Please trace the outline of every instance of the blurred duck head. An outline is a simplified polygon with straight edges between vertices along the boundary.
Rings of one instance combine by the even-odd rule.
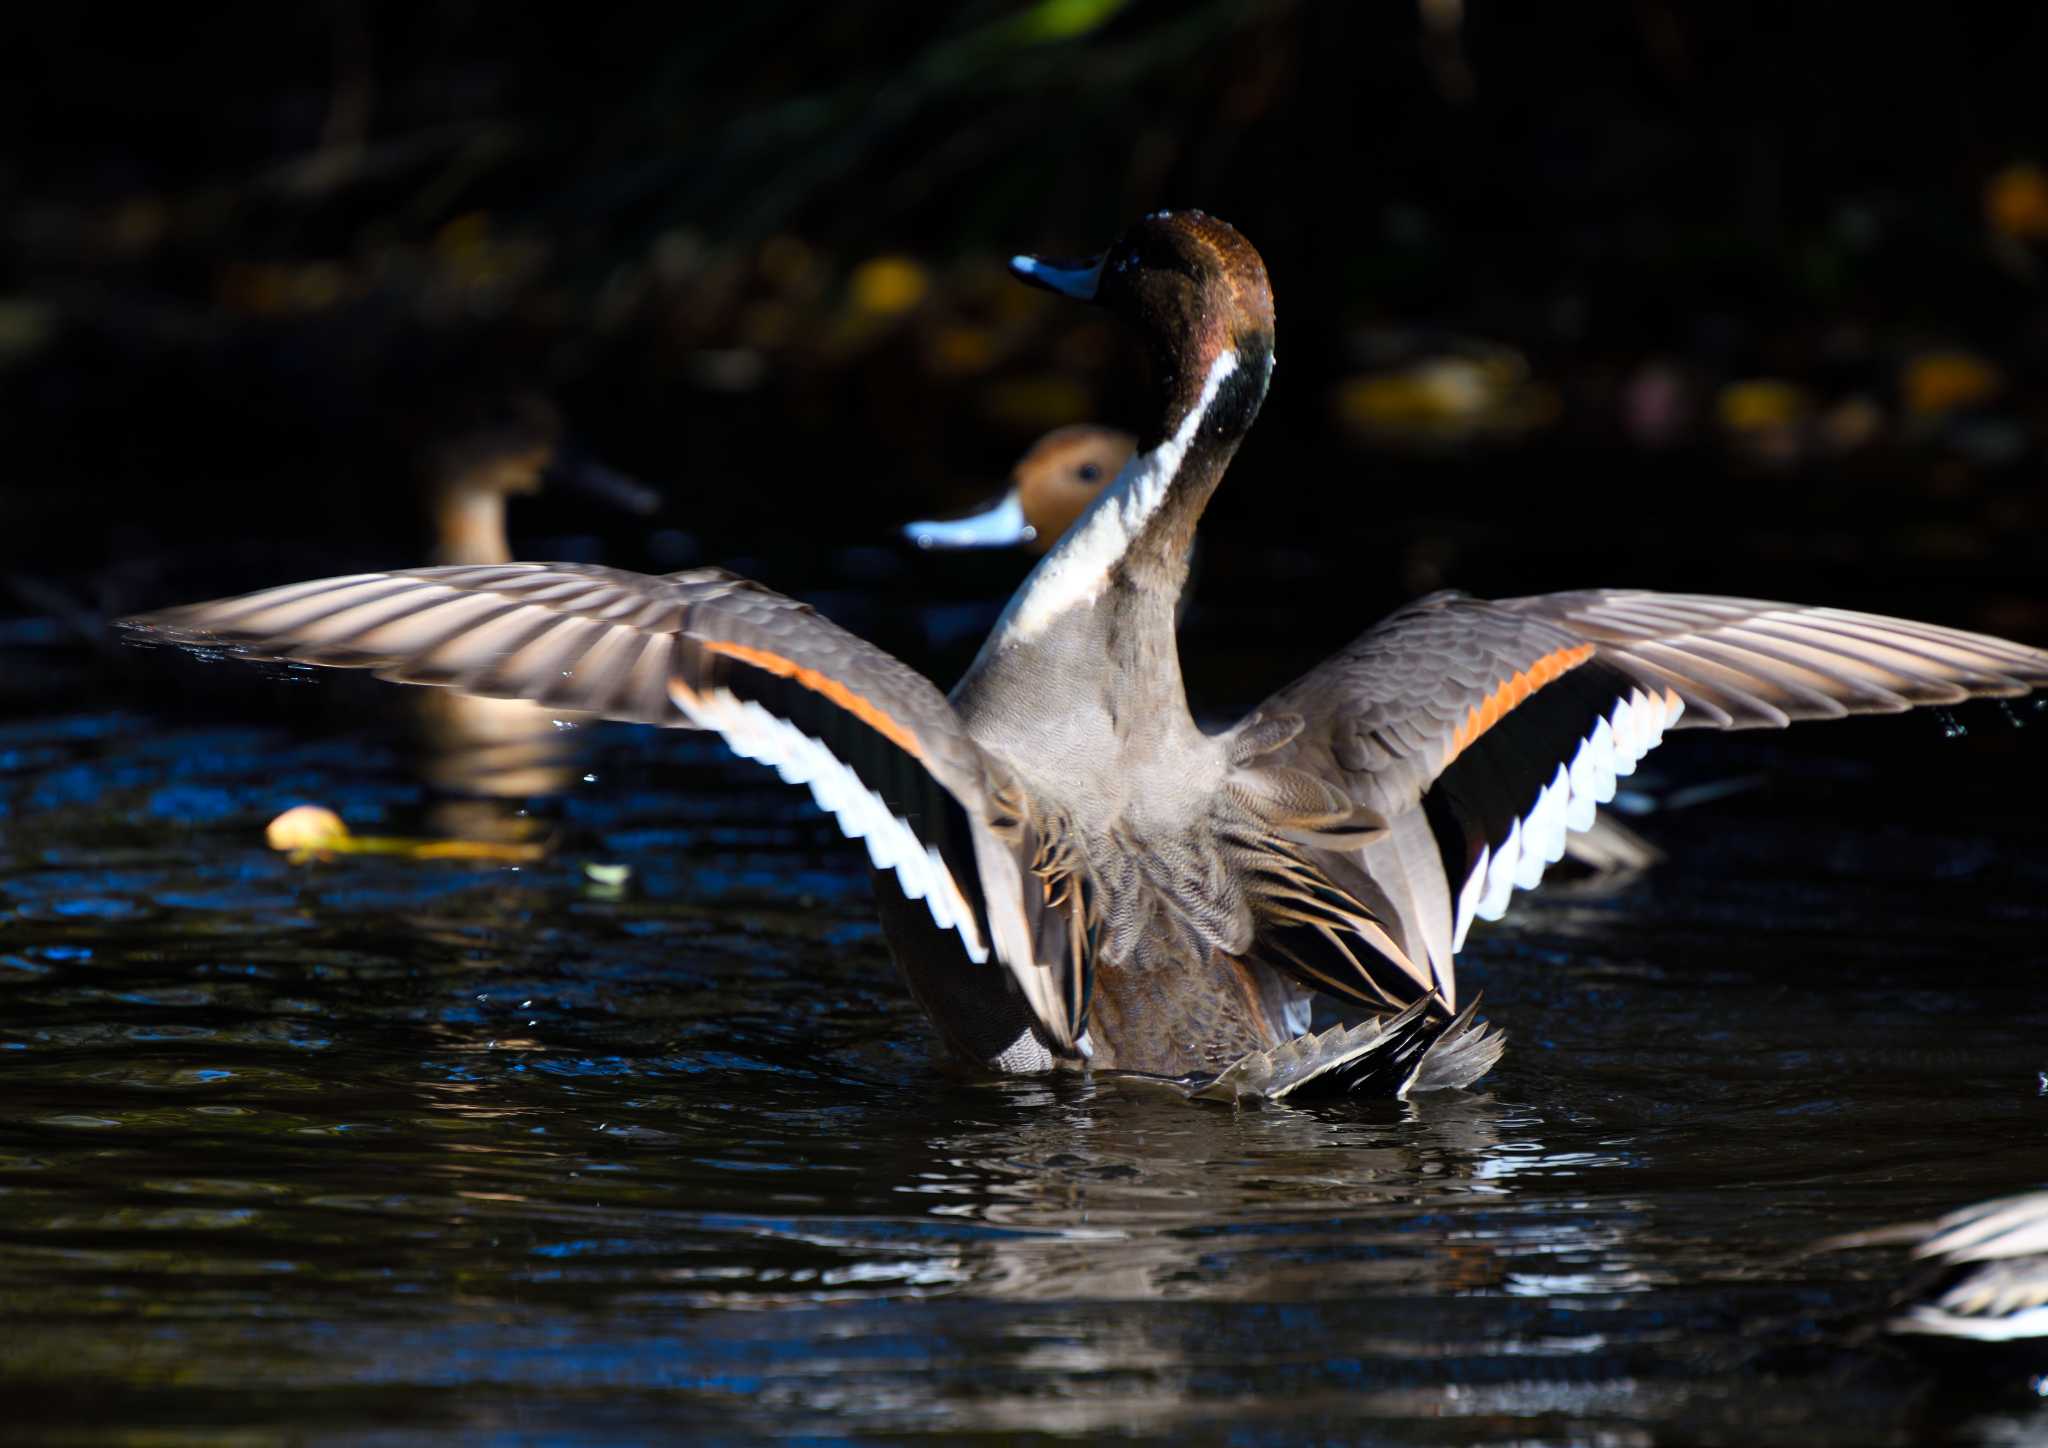
[[[569,441],[559,410],[546,398],[526,391],[461,406],[435,419],[421,457],[428,504],[436,535],[435,563],[487,564],[510,561],[513,556],[506,531],[505,501],[509,496],[538,494],[544,487],[564,485],[631,514],[650,515],[658,509],[661,497],[651,489],[584,454]]]
[[[904,526],[904,535],[925,549],[1026,547],[1037,554],[1046,552],[1117,475],[1133,454],[1137,441],[1128,433],[1092,425],[1074,425],[1053,430],[1038,440],[1013,467],[1007,489],[990,505],[957,519],[915,522]]]

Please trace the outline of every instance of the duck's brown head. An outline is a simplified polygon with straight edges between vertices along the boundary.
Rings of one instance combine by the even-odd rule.
[[[1077,299],[1092,301],[1117,313],[1140,333],[1153,357],[1164,406],[1158,437],[1145,439],[1148,445],[1173,434],[1216,382],[1219,361],[1229,355],[1218,393],[1209,400],[1202,427],[1205,435],[1235,438],[1249,428],[1263,398],[1273,359],[1274,307],[1265,265],[1256,250],[1230,225],[1200,211],[1155,212],[1132,225],[1102,256],[1072,263],[1019,255],[1011,260],[1011,271],[1026,281]]]

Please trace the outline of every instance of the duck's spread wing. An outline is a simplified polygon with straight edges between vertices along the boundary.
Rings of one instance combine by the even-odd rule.
[[[1017,788],[969,737],[945,697],[918,672],[786,596],[714,568],[655,577],[576,563],[415,568],[297,584],[123,621],[131,636],[252,658],[374,670],[380,677],[637,722],[714,730],[740,755],[772,766],[790,783],[802,784],[912,900],[923,900],[940,928],[955,932],[974,961],[995,957],[1008,967],[1052,1043],[1071,1051],[1083,1027],[1086,991],[1078,962],[1038,963],[1036,942],[1059,935],[1043,928],[1044,894],[1027,876],[1042,843],[1033,838]]]
[[[1434,595],[1395,613],[1261,707],[1264,717],[1301,716],[1305,727],[1274,760],[1316,773],[1389,822],[1387,834],[1355,851],[1318,857],[1333,879],[1390,922],[1405,954],[1378,983],[1390,994],[1434,987],[1455,1002],[1451,962],[1474,918],[1499,918],[1515,888],[1532,888],[1624,776],[1673,727],[1753,728],[2025,692],[2048,682],[2048,652],[1960,630],[1839,610],[1714,597],[1599,589],[1492,602],[1455,594]]]
[[[1776,728],[1797,721],[1956,703],[1972,697],[2015,697],[2048,683],[2048,651],[1968,631],[1853,611],[1754,600],[1629,590],[1588,590],[1499,601],[1494,607],[1523,618],[1545,621],[1595,646],[1598,657],[1652,689],[1674,692],[1685,708],[1677,727]]]

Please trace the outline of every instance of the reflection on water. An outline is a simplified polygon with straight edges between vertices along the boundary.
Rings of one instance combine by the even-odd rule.
[[[425,1434],[633,1441],[694,1426],[724,1435],[1151,1434],[1282,1442],[1310,1435],[1415,1443],[2028,1441],[2048,1432],[2025,1367],[1986,1373],[1868,1337],[1897,1265],[1880,1255],[1802,1257],[1815,1238],[2006,1192],[2048,1178],[2048,998],[2039,988],[2048,860],[1981,798],[1967,827],[1880,811],[1842,824],[1830,784],[1791,785],[1689,827],[1694,870],[1667,870],[1608,898],[1552,899],[1477,942],[1473,969],[1512,1045],[1486,1089],[1406,1103],[1230,1113],[1106,1081],[962,1082],[938,1069],[872,924],[859,865],[800,802],[697,738],[597,728],[561,809],[559,858],[523,870],[366,859],[301,869],[262,848],[261,824],[284,805],[316,797],[364,828],[408,828],[424,805],[404,754],[405,723],[305,730],[21,708],[0,735],[0,1368],[16,1420],[91,1439],[214,1443],[239,1433],[344,1440]],[[16,703],[65,660],[17,636]],[[607,894],[580,873],[583,858],[630,862],[635,886]]]

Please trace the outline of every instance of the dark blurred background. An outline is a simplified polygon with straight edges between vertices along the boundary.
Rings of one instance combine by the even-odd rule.
[[[1012,251],[1092,252],[1143,210],[1197,205],[1233,221],[1265,254],[1278,291],[1280,365],[1267,411],[1214,508],[1199,585],[1237,621],[1215,636],[1218,684],[1312,660],[1401,598],[1446,584],[1499,593],[1615,582],[1880,606],[2041,640],[2048,421],[2047,10],[2037,7],[1619,3],[1037,3],[515,7],[336,4],[38,7],[9,21],[0,184],[0,610],[72,609],[76,621],[328,571],[425,558],[424,477],[472,419],[546,408],[570,444],[664,492],[655,518],[615,516],[555,491],[513,506],[516,551],[662,569],[726,560],[841,612],[943,673],[963,655],[894,612],[944,594],[1006,593],[1029,560],[924,558],[894,541],[894,525],[982,499],[1040,431],[1073,420],[1133,421],[1143,386],[1128,342],[1102,318],[1008,282],[999,262]]]

